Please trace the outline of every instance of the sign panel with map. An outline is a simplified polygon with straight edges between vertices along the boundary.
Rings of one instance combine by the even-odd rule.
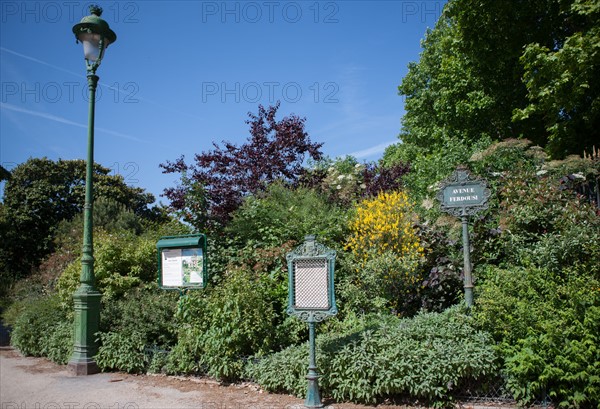
[[[173,236],[161,238],[157,244],[159,263],[159,286],[164,289],[171,289],[204,288],[206,284],[206,243],[204,235],[190,235],[186,236]]]

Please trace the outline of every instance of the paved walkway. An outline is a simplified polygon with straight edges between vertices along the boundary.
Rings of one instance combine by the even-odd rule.
[[[216,381],[180,379],[163,376],[137,376],[120,373],[102,373],[94,375],[77,377],[70,374],[64,366],[60,366],[41,358],[23,357],[16,351],[8,347],[0,347],[0,397],[1,409],[151,409],[155,408],[240,409],[281,409],[304,408],[303,401],[292,396],[263,393],[256,387],[251,385],[242,385],[222,387]]]
[[[0,409],[189,409],[305,409],[303,400],[291,396],[265,393],[254,384],[247,384],[224,386],[213,380],[206,379],[169,377],[161,375],[131,375],[123,373],[104,373],[77,377],[68,372],[66,366],[61,366],[43,358],[24,357],[10,347],[0,346]],[[339,404],[335,403],[325,409],[412,409],[402,405],[385,404],[377,406],[367,406],[348,403]],[[456,409],[509,409],[509,406],[495,407],[469,405],[461,406]]]

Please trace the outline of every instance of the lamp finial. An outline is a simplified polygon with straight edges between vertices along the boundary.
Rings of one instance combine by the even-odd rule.
[[[99,17],[102,15],[103,10],[99,5],[93,4],[89,6],[90,13]]]

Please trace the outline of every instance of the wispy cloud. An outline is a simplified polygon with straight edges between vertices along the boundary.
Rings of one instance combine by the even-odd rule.
[[[43,65],[50,67],[59,71],[64,72],[82,79],[87,80],[87,77],[76,72],[68,70],[56,65],[44,61],[31,56],[26,55],[10,49],[0,46],[0,51]],[[201,119],[194,115],[189,114],[155,102],[138,95],[136,90],[135,99],[154,105],[164,110],[173,112],[196,119]],[[131,90],[125,90],[105,84],[100,81],[98,86],[114,91],[123,96],[128,97],[133,97]]]
[[[382,154],[388,146],[399,142],[397,138],[396,140],[389,141],[358,151],[350,153],[349,155],[354,157],[358,159],[370,157],[376,155]]]
[[[22,54],[13,50],[8,49],[4,47],[0,47],[0,51],[2,51],[19,57],[39,64],[44,65],[69,74],[85,79],[86,77],[80,74],[63,68],[46,62],[33,57]]]
[[[341,156],[350,155],[360,159],[373,159],[382,154],[387,146],[399,142],[394,137],[398,132],[401,114],[392,107],[386,112],[373,112],[372,96],[367,88],[366,76],[370,75],[366,67],[354,62],[349,62],[338,69],[337,81],[339,85],[339,103],[331,108],[336,114],[331,116],[332,120],[321,124],[310,133],[323,140],[328,140],[328,147]],[[382,137],[390,140],[385,142],[381,142]]]
[[[0,102],[0,110],[7,110],[49,120],[55,122],[87,129],[88,125],[75,122],[65,118],[48,113],[26,109],[10,104]],[[125,139],[131,140],[137,142],[150,143],[134,136],[100,127],[95,127],[95,130],[111,135]]]

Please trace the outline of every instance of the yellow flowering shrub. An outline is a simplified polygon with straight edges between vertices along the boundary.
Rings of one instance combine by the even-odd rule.
[[[377,197],[364,200],[357,205],[355,215],[351,220],[349,225],[350,233],[345,248],[351,252],[355,261],[355,271],[352,285],[357,286],[357,290],[370,293],[369,297],[382,297],[386,299],[389,307],[399,312],[408,294],[418,295],[423,278],[421,266],[424,260],[424,249],[414,226],[416,215],[413,211],[413,205],[404,191],[381,192]]]
[[[362,260],[367,261],[369,254],[382,254],[386,251],[390,251],[400,256],[423,257],[424,250],[413,226],[415,214],[412,210],[412,204],[404,191],[388,192],[382,192],[375,198],[363,200],[357,207],[355,216],[350,223],[351,234],[346,246],[346,249],[351,251]]]

